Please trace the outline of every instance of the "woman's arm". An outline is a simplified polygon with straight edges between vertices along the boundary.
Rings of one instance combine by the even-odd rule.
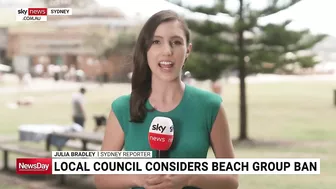
[[[95,184],[97,189],[130,189],[128,188],[143,186],[143,180],[144,175],[95,175],[94,178]],[[111,111],[107,123],[106,127],[105,134],[102,145],[102,151],[121,151],[123,147],[124,143],[124,134],[122,129],[113,111]]]
[[[234,158],[233,146],[231,140],[229,128],[227,120],[223,106],[221,106],[213,126],[211,133],[211,139],[212,147],[214,151],[216,158]],[[204,189],[208,188],[215,189],[237,189],[239,184],[238,181],[238,175],[190,175],[189,179],[188,186],[193,186],[198,187]]]

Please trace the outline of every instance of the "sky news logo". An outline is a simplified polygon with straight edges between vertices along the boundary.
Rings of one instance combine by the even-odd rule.
[[[52,174],[52,159],[50,158],[17,158],[16,161],[16,173],[19,174]]]
[[[72,15],[72,9],[70,8],[18,8],[16,14],[16,20],[19,21],[47,21],[47,16],[57,16],[68,15]]]

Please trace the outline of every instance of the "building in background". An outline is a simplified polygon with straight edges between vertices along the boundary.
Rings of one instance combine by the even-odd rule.
[[[105,60],[97,59],[97,47],[91,46],[87,44],[88,39],[93,32],[104,32],[113,37],[126,30],[132,30],[140,24],[135,20],[129,20],[123,13],[116,9],[111,8],[93,7],[85,9],[73,9],[73,15],[69,16],[49,16],[47,22],[38,22],[9,27],[8,33],[8,45],[6,51],[6,56],[12,61],[12,66],[16,66],[20,65],[21,60],[25,60],[21,72],[28,72],[35,76],[41,76],[63,78],[71,78],[75,74],[85,75],[86,79],[95,80],[98,78],[106,78],[103,80],[112,80],[122,71],[128,73],[131,69],[129,65],[126,70],[124,66],[129,64],[120,65],[126,59],[122,56],[116,55]],[[97,40],[97,45],[104,43],[104,39]],[[27,71],[27,63],[29,68]]]

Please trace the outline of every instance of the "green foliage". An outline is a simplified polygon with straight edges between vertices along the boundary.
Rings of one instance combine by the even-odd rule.
[[[216,0],[213,6],[212,7],[198,6],[195,7],[183,6],[181,2],[177,2],[169,1],[181,6],[182,6],[194,12],[198,12],[203,13],[210,15],[215,15],[219,13],[223,13],[226,14],[233,16],[233,13],[228,10],[225,5],[225,0]]]
[[[295,31],[290,30],[286,27],[292,22],[289,20],[279,24],[269,24],[262,26],[258,24],[259,18],[274,14],[291,6],[301,1],[299,0],[291,0],[286,3],[281,3],[277,0],[270,0],[268,5],[263,10],[254,10],[250,8],[250,4],[238,1],[242,3],[242,9],[235,11],[228,10],[225,5],[225,0],[217,0],[212,7],[197,6],[195,7],[184,6],[181,2],[172,2],[189,9],[194,12],[203,13],[207,15],[216,15],[220,13],[231,16],[234,21],[234,24],[218,23],[210,20],[200,21],[189,19],[187,22],[193,34],[193,52],[186,67],[196,79],[201,80],[209,79],[214,80],[219,79],[222,72],[228,69],[238,68],[240,56],[247,57],[248,62],[245,62],[247,74],[258,73],[271,73],[283,68],[289,64],[297,63],[303,68],[311,67],[318,63],[314,58],[313,54],[301,56],[300,52],[311,48],[326,37],[325,35],[311,35],[309,30]],[[238,47],[238,32],[248,33],[250,37],[243,37],[243,47]],[[294,54],[294,57],[287,58],[289,53]]]
[[[297,58],[297,62],[299,63],[302,68],[310,68],[317,64],[318,63],[319,63],[315,58],[314,60],[314,56],[301,56]]]
[[[302,55],[302,51],[312,48],[316,44],[322,40],[327,36],[325,35],[311,35],[309,31],[310,30],[294,31],[289,30],[286,28],[291,21],[286,21],[283,23],[278,25],[272,24],[268,24],[265,26],[259,27],[260,31],[260,34],[255,36],[255,40],[259,45],[255,48],[250,49],[250,53],[249,56],[251,61],[248,67],[249,73],[265,73],[273,72],[284,69],[286,65],[292,64],[296,63],[299,67],[303,68],[307,68],[312,67],[318,63],[315,59],[315,54],[306,55]],[[264,65],[269,65],[268,66],[262,66]]]
[[[208,33],[198,34],[193,40],[193,51],[186,64],[185,69],[191,72],[193,77],[199,80],[205,80],[209,79],[215,81],[220,78],[221,74],[224,70],[228,68],[235,63],[233,54],[235,54],[235,50],[232,47],[235,45],[229,40],[224,39],[221,35],[216,33],[216,31],[212,33]],[[202,32],[202,28],[200,31]]]
[[[186,20],[188,25],[192,32],[193,51],[184,69],[191,72],[193,77],[199,80],[205,80],[209,79],[215,81],[220,78],[223,71],[231,66],[235,63],[235,57],[232,55],[236,54],[235,42],[232,38],[227,36],[227,34],[232,35],[234,31],[232,27],[228,24],[222,23],[217,23],[210,20],[200,21],[190,19]],[[214,7],[203,7],[199,6],[193,8],[189,7],[192,11],[201,12],[205,12],[209,14],[216,14],[220,12],[224,12],[228,13],[225,8],[224,1],[218,1]]]
[[[237,0],[239,7],[237,11],[228,10],[225,5],[225,0],[217,0],[212,7],[204,7],[200,6],[196,7],[184,7],[194,12],[203,13],[207,15],[217,15],[221,13],[231,17],[234,24],[219,23],[208,20],[202,24],[195,21],[188,21],[191,30],[196,34],[194,38],[194,47],[196,55],[191,55],[192,58],[186,67],[196,79],[203,80],[209,79],[214,80],[218,79],[223,71],[234,68],[239,70],[240,86],[240,130],[239,139],[242,140],[248,139],[247,132],[247,118],[245,78],[247,74],[258,73],[271,73],[281,69],[288,72],[287,65],[299,65],[304,68],[313,66],[318,62],[314,60],[314,55],[306,55],[302,56],[301,51],[310,49],[319,42],[324,39],[325,35],[312,36],[308,30],[300,31],[292,31],[285,27],[291,22],[289,21],[279,25],[271,24],[264,26],[258,25],[258,20],[263,17],[277,13],[301,1],[297,0],[282,1],[276,0],[269,0],[267,6],[260,10],[252,10],[250,4],[241,0]],[[182,6],[182,3],[176,3]]]
[[[212,81],[216,81],[220,76],[222,72],[222,69],[223,65],[229,65],[229,62],[225,62],[224,60],[220,60],[215,56],[210,56],[206,54],[198,53],[194,53],[194,54],[190,56],[185,66],[185,70],[187,70],[191,72],[193,77],[199,80],[205,80],[209,79]],[[208,74],[211,73],[211,75]]]
[[[279,4],[279,0],[269,0],[269,3],[266,8],[262,9],[263,10],[256,11],[258,17],[262,17],[272,15],[288,8],[300,2],[302,0],[290,0],[283,4]]]
[[[188,20],[187,19],[187,23],[190,29],[201,35],[208,36],[210,36],[214,34],[218,34],[224,32],[224,31],[231,32],[232,32],[232,28],[230,25],[224,24],[215,23],[209,20],[202,21]]]

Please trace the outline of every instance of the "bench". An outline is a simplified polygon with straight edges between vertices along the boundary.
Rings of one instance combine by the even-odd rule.
[[[51,157],[51,152],[46,151],[34,148],[27,147],[27,145],[18,144],[14,144],[14,143],[12,144],[6,144],[0,145],[0,148],[3,152],[3,168],[4,170],[8,170],[8,162],[9,152],[12,152],[17,154],[21,154],[26,156],[37,157],[45,158],[47,157]]]
[[[89,150],[88,147],[88,143],[97,144],[97,145],[101,145],[103,140],[104,135],[103,133],[99,133],[81,132],[66,132],[68,133],[62,132],[52,132],[47,139],[46,148],[48,152],[50,150],[51,142],[50,143],[51,135],[63,138],[66,138],[70,140],[80,140],[82,144],[82,146],[80,150],[85,151]],[[62,151],[62,147],[58,148],[58,151]]]
[[[71,140],[73,141],[69,141],[65,144],[64,148],[73,149],[73,150],[77,150],[81,151],[84,148],[82,142],[80,141],[75,141]],[[87,144],[86,149],[86,150],[91,151],[100,151],[101,147],[101,145],[91,144]]]

